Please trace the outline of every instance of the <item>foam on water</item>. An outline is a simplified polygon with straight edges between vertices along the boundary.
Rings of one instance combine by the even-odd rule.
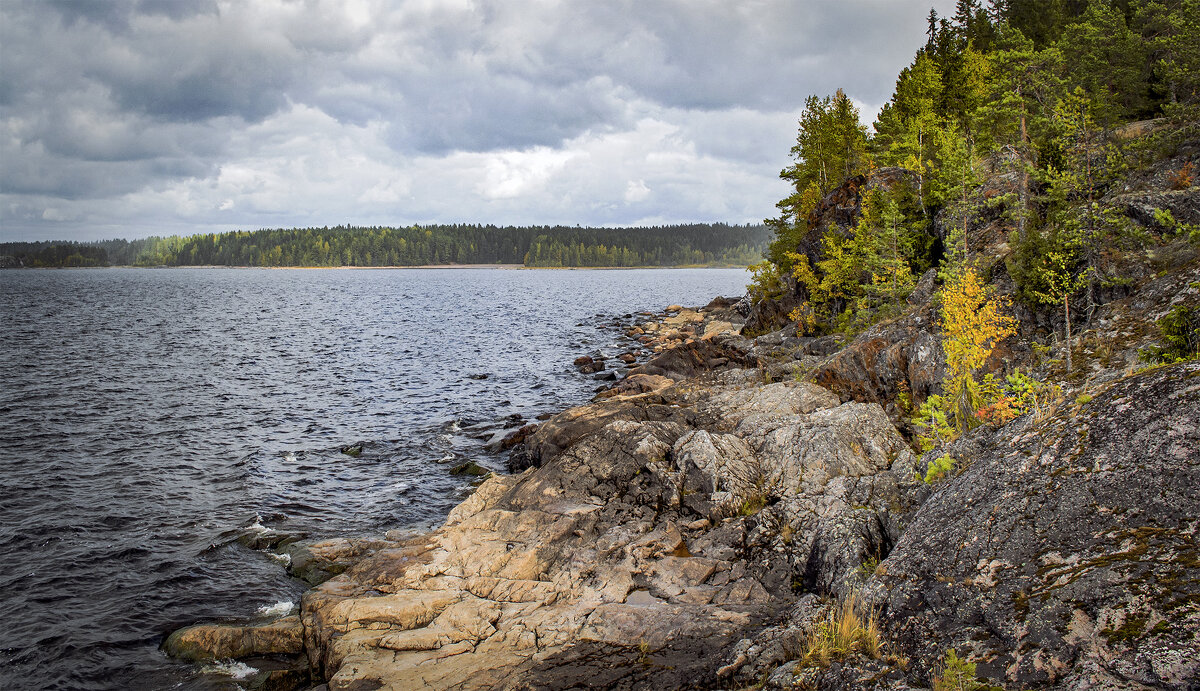
[[[202,672],[210,674],[214,674],[231,677],[236,680],[243,680],[252,676],[258,672],[258,669],[251,666],[240,661],[230,660],[222,660],[207,664],[202,667]]]
[[[284,616],[292,612],[296,606],[293,601],[280,601],[274,604],[260,606],[256,611],[258,615],[266,617],[275,618]]]

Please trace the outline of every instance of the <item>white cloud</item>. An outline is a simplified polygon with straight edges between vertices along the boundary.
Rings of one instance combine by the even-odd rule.
[[[632,180],[628,182],[624,196],[625,201],[631,203],[642,202],[649,198],[651,193],[650,189],[642,179]]]

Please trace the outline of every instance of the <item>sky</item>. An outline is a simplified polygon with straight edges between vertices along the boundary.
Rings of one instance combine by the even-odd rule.
[[[774,204],[789,191],[777,173],[786,166],[805,98],[845,89],[869,124],[923,40],[928,10],[951,14],[954,0],[354,0],[3,0],[0,4],[0,241],[89,240],[284,227],[434,223],[617,226],[702,222],[755,223],[775,214]]]

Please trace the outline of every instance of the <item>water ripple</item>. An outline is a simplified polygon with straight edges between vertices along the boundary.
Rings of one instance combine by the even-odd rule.
[[[0,577],[0,679],[17,689],[220,688],[231,679],[169,660],[157,650],[165,632],[194,621],[254,617],[260,608],[296,602],[304,586],[288,578],[279,562],[237,542],[248,530],[323,536],[367,534],[437,521],[470,489],[470,480],[449,475],[451,465],[469,459],[499,470],[504,461],[484,448],[517,414],[524,420],[585,400],[597,383],[570,368],[573,357],[613,343],[591,317],[702,302],[717,293],[740,294],[747,276],[741,271],[282,271],[180,270],[0,271],[0,544],[10,569]],[[362,442],[363,453],[351,458],[339,449]]]

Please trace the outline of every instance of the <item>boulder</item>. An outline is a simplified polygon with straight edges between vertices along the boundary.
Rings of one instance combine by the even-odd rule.
[[[163,649],[168,655],[192,661],[208,661],[224,659],[234,659],[265,655],[300,655],[303,650],[302,628],[299,616],[293,615],[265,625],[246,626],[207,624],[191,626],[175,631],[164,642]]]

